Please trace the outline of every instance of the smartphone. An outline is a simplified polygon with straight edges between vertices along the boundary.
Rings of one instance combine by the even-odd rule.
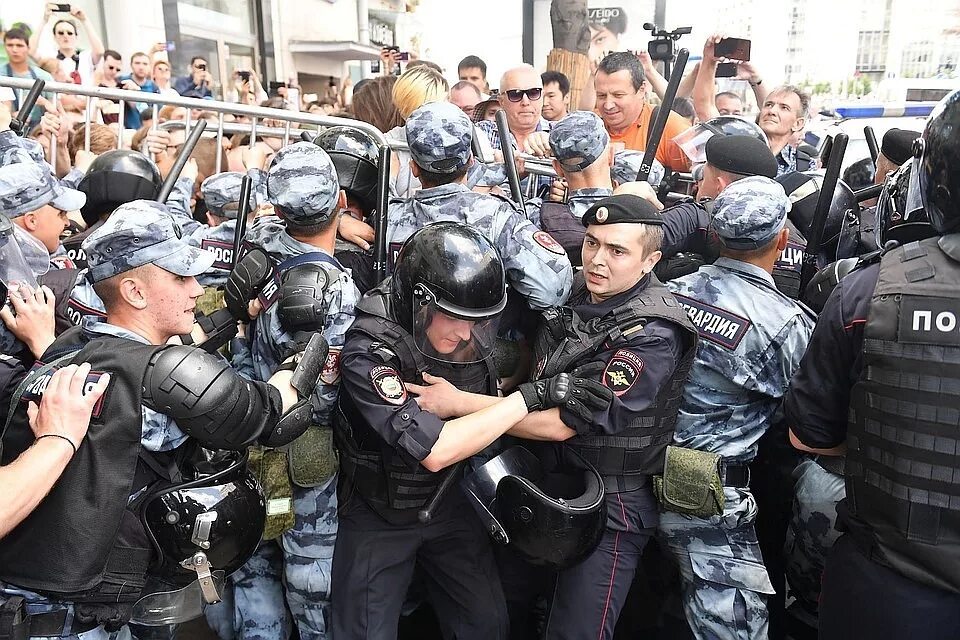
[[[409,61],[409,52],[400,52],[399,55],[399,61],[405,61],[403,62]]]
[[[714,48],[714,53],[717,57],[721,57],[744,61],[750,61],[751,41],[747,39],[737,38],[724,38],[719,43],[715,43]]]
[[[164,44],[164,50],[167,51],[175,51],[176,49],[175,43],[173,41],[169,41]]]
[[[69,13],[71,10],[71,4],[64,4],[54,3],[50,6],[57,12]]]
[[[726,63],[718,63],[715,75],[716,78],[726,78],[735,77],[737,74],[737,63],[730,62]]]
[[[244,82],[249,82],[251,77],[251,72],[246,70],[241,70],[236,72],[240,79]]]

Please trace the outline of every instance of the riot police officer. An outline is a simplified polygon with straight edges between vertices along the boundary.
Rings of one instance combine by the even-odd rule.
[[[781,186],[770,178],[757,176],[738,180],[724,189],[716,199],[710,228],[722,244],[721,257],[694,273],[668,283],[695,325],[701,339],[680,408],[673,448],[668,455],[663,480],[664,510],[659,525],[662,540],[678,561],[683,582],[683,603],[687,620],[696,638],[754,638],[767,636],[766,595],[774,593],[753,527],[758,507],[750,488],[750,465],[757,453],[759,439],[774,423],[791,376],[798,365],[813,326],[813,318],[773,284],[772,271],[790,238],[785,225],[790,204]],[[698,492],[706,497],[703,508],[678,507],[673,499],[676,481],[691,484],[699,482]],[[682,495],[691,504],[697,501]]]
[[[931,225],[941,235],[886,251],[878,261],[861,267],[842,280],[827,301],[784,404],[794,446],[819,455],[847,454],[844,475],[847,496],[838,506],[838,526],[844,531],[827,560],[820,601],[820,637],[953,638],[960,627],[960,557],[957,545],[960,528],[956,498],[957,459],[955,404],[948,390],[955,376],[955,305],[960,256],[956,233],[960,219],[960,203],[957,199],[957,128],[960,123],[960,91],[953,91],[935,107],[916,146],[911,175],[911,194],[919,197]]]
[[[525,386],[505,398],[497,398],[492,353],[497,318],[506,305],[506,273],[498,252],[484,234],[458,223],[443,222],[429,225],[411,236],[399,251],[394,275],[366,295],[357,307],[358,317],[348,334],[342,357],[343,386],[335,432],[341,457],[339,530],[333,568],[335,638],[395,639],[401,607],[414,570],[418,567],[427,575],[428,595],[447,635],[460,638],[506,638],[506,615],[503,596],[488,541],[461,492],[449,488],[462,474],[458,462],[476,454],[512,428],[521,429],[530,411],[565,405],[586,421],[590,407],[608,404],[613,394],[599,385],[564,375]],[[441,411],[437,392],[467,394],[467,399]],[[557,432],[550,425],[538,433]]]
[[[85,242],[91,278],[107,305],[107,322],[90,321],[61,335],[43,355],[44,366],[36,368],[14,393],[13,404],[38,400],[56,366],[86,362],[92,366],[91,383],[110,373],[110,391],[93,415],[95,427],[79,445],[61,480],[35,511],[0,543],[0,575],[5,599],[27,604],[22,635],[105,637],[120,630],[133,614],[150,566],[156,561],[198,586],[211,570],[232,571],[252,547],[231,538],[231,526],[208,515],[181,513],[172,519],[161,516],[158,522],[140,511],[157,495],[201,477],[203,455],[195,445],[239,451],[258,440],[278,447],[305,430],[301,402],[271,385],[245,382],[224,363],[194,347],[167,345],[169,338],[189,330],[200,289],[194,277],[209,267],[214,257],[181,242],[173,219],[161,204],[138,200],[120,208],[122,214],[101,225]],[[33,441],[25,410],[8,414],[3,441],[3,461],[16,457]],[[262,500],[254,482],[242,480],[245,504],[255,507],[235,517],[262,521]],[[321,364],[307,353],[290,378],[295,386],[318,372]],[[159,529],[190,517],[171,538]],[[213,603],[218,595],[204,587],[204,599]],[[212,457],[207,469],[219,467]],[[243,468],[231,465],[241,476]]]
[[[507,198],[473,192],[464,183],[468,168],[474,161],[471,148],[473,126],[465,114],[449,102],[426,103],[407,118],[406,133],[411,155],[411,169],[425,187],[407,201],[393,200],[389,208],[387,238],[390,263],[401,245],[414,231],[432,222],[451,220],[471,225],[482,231],[497,247],[505,263],[509,285],[526,300],[531,309],[540,309],[562,303],[568,295],[572,279],[572,269],[563,248],[546,232],[538,230]]]

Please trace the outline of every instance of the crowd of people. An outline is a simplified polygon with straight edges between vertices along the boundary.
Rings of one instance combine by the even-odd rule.
[[[35,117],[20,93],[0,108],[0,272],[6,303],[0,313],[0,478],[7,489],[0,498],[0,637],[169,638],[200,615],[221,639],[463,638],[952,638],[960,627],[956,315],[960,212],[960,90],[945,97],[920,133],[893,129],[884,135],[866,196],[839,180],[831,198],[816,150],[801,145],[811,101],[797,86],[770,86],[750,62],[737,65],[743,94],[716,91],[717,35],[706,40],[703,59],[684,81],[659,140],[649,140],[668,84],[646,55],[615,51],[599,57],[575,106],[568,76],[522,64],[505,71],[493,91],[482,58],[464,57],[452,86],[434,63],[413,60],[396,76],[396,50],[383,50],[381,73],[324,104],[292,106],[342,115],[378,128],[393,148],[390,166],[381,167],[380,140],[356,126],[317,127],[294,137],[204,136],[191,148],[183,131],[150,128],[151,110],[123,109],[124,121],[73,122],[70,97],[40,102]],[[212,78],[203,58],[173,82],[154,51],[130,56],[130,76],[76,8],[71,19],[46,16],[60,48],[54,79],[208,97]],[[30,61],[36,39],[15,27],[4,34],[11,76],[41,77]],[[238,79],[236,101],[277,109],[263,127],[284,127],[285,97],[266,97],[254,74]],[[186,120],[187,109],[164,106],[160,121]],[[75,49],[78,25],[88,32],[90,51]],[[677,196],[678,175],[695,184],[691,196]],[[501,109],[509,129],[501,136],[493,114]]]

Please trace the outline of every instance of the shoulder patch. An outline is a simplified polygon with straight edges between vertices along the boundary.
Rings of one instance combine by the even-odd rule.
[[[229,242],[211,239],[202,239],[200,248],[214,254],[215,260],[212,266],[219,269],[226,270],[231,270],[233,261],[233,245]]]
[[[562,246],[547,232],[542,230],[534,233],[533,238],[538,244],[554,254],[565,255],[566,253]]]
[[[44,392],[52,377],[59,367],[54,367],[42,373],[37,373],[44,363],[37,361],[32,368],[30,374],[30,380],[21,397],[21,402],[25,404],[32,401],[39,404]],[[102,371],[89,371],[84,386],[84,393],[88,392],[100,379],[106,373]],[[92,417],[100,418],[105,394],[98,399],[93,409]]]
[[[801,272],[805,254],[805,250],[803,246],[793,241],[788,241],[787,245],[784,249],[780,257],[775,264],[775,267],[786,270],[792,270],[798,273]]]
[[[700,337],[731,350],[736,349],[752,324],[748,319],[715,306],[678,294],[674,294],[695,326]]]
[[[326,384],[333,385],[339,381],[340,377],[340,366],[341,348],[330,348],[319,379]]]
[[[54,256],[50,258],[50,262],[58,269],[76,269],[77,267],[76,263],[67,255],[61,255],[59,256]]]
[[[619,349],[611,358],[604,369],[602,380],[603,385],[612,390],[617,397],[621,396],[631,389],[639,377],[644,367],[643,361],[634,352],[624,349]]]
[[[384,400],[395,405],[401,405],[407,400],[407,392],[398,372],[392,367],[380,365],[373,368],[370,372],[371,379],[375,392]]]

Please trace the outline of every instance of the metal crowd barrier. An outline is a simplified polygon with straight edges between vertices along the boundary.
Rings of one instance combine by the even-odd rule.
[[[255,143],[259,120],[270,119],[286,122],[284,130],[287,141],[294,123],[326,127],[343,125],[364,131],[370,135],[383,147],[387,142],[382,132],[370,124],[352,119],[288,110],[177,96],[173,97],[147,92],[85,86],[67,83],[47,82],[43,90],[53,94],[53,104],[56,109],[60,94],[83,96],[89,98],[119,101],[118,123],[123,127],[125,102],[145,103],[152,106],[153,113],[151,129],[159,128],[158,112],[160,107],[168,105],[187,108],[184,126],[189,132],[192,122],[192,109],[216,113],[217,136],[218,144],[222,144],[224,126],[236,124],[224,122],[224,116],[229,115],[252,118],[250,123],[240,123],[244,133],[250,132],[251,138]],[[33,80],[0,76],[0,87],[29,90],[33,84]],[[93,118],[93,100],[87,100],[83,123],[88,126]],[[56,136],[51,141],[51,164],[56,166]],[[90,151],[90,127],[86,126],[84,149]],[[122,129],[118,137],[118,148],[122,148],[123,136]],[[220,154],[217,154],[217,171],[220,170]]]

